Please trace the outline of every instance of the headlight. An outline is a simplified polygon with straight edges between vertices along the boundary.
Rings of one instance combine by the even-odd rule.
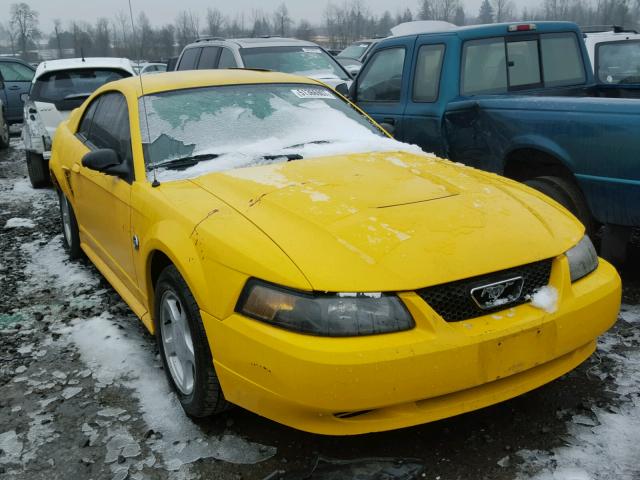
[[[598,258],[597,253],[589,237],[586,234],[577,245],[565,253],[569,262],[571,281],[574,282],[595,270],[598,266]]]
[[[302,333],[334,337],[359,336],[395,332],[411,329],[415,325],[413,319],[399,298],[391,294],[344,293],[332,294],[305,293],[269,284],[256,280],[250,280],[245,287],[237,306],[236,310],[246,316],[283,328]]]

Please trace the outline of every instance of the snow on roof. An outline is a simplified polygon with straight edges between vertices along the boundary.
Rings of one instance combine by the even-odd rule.
[[[135,73],[130,60],[125,58],[99,57],[87,57],[85,58],[76,58],[53,60],[41,62],[38,66],[34,77],[34,81],[46,72],[83,68],[117,68],[122,69],[134,75]]]
[[[392,36],[400,36],[449,31],[458,28],[457,26],[449,22],[441,21],[422,20],[418,21],[405,22],[391,28]]]

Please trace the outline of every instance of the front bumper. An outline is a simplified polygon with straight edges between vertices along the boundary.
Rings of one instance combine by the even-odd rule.
[[[514,397],[551,381],[576,367],[594,352],[597,337],[613,325],[619,309],[621,292],[620,278],[614,268],[603,260],[597,270],[574,284],[570,284],[567,257],[561,256],[554,260],[550,282],[559,292],[558,311],[550,314],[526,304],[495,314],[455,323],[446,323],[415,292],[401,295],[416,320],[416,328],[411,331],[357,338],[323,338],[292,333],[234,314],[222,322],[202,311],[202,317],[213,354],[215,367],[227,400],[261,415],[297,429],[323,434],[347,435],[394,429],[433,421],[477,409]]]

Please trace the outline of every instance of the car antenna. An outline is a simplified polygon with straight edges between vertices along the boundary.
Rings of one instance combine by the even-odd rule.
[[[149,128],[145,97],[142,77],[141,73],[141,69],[140,58],[142,53],[141,50],[142,45],[140,45],[140,49],[137,56],[138,74],[141,90],[141,96],[144,113],[145,125],[147,132],[147,141],[150,142],[150,132]],[[133,13],[131,0],[128,0],[132,30],[133,38],[135,44],[135,29]],[[156,168],[154,164],[153,169],[153,178],[152,187],[157,187],[161,185],[157,178]]]
[[[85,58],[83,49],[81,46],[81,60],[84,64],[85,61]]]

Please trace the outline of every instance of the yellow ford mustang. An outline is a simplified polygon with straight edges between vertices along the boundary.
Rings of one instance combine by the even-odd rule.
[[[85,253],[157,338],[167,375],[185,411],[192,417],[210,416],[233,403],[281,423],[310,432],[341,435],[386,430],[428,422],[491,405],[543,385],[576,367],[594,351],[597,337],[614,323],[620,303],[620,280],[615,270],[597,256],[581,224],[558,204],[519,183],[424,154],[392,139],[351,104],[314,80],[274,73],[242,71],[197,71],[154,75],[118,81],[99,88],[57,131],[49,168],[59,193],[65,245],[73,258]]]

